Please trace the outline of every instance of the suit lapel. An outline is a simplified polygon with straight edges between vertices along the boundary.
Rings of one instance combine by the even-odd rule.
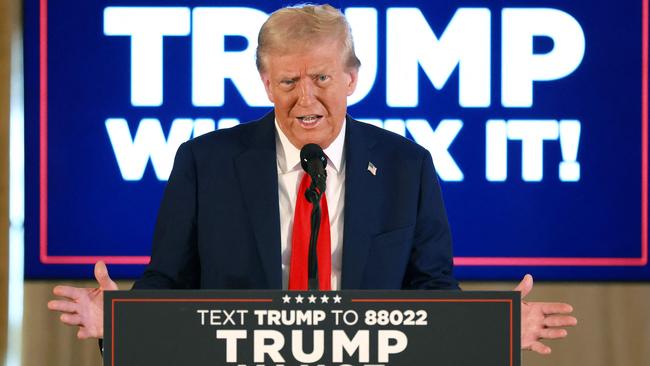
[[[253,232],[258,246],[259,256],[266,274],[269,288],[282,288],[280,226],[278,192],[277,160],[275,142],[274,113],[269,113],[259,122],[257,127],[244,137],[246,148],[242,154],[235,158],[235,167],[240,183],[244,201],[251,220]]]
[[[361,122],[354,121],[348,116],[346,131],[346,172],[344,218],[344,237],[342,263],[342,289],[360,289],[369,251],[373,221],[378,208],[376,207],[378,190],[377,180],[368,170],[368,166],[371,149],[374,143],[364,136],[359,125]]]
[[[278,192],[277,159],[275,141],[274,114],[270,113],[258,122],[259,126],[251,130],[249,135],[244,137],[245,151],[234,159],[235,167],[240,183],[244,201],[251,220],[252,228],[257,244],[260,259],[268,280],[269,288],[282,289],[280,226]],[[374,142],[364,136],[358,122],[353,120],[348,115],[347,120],[345,149],[346,169],[344,220],[344,239],[341,289],[360,289],[362,282],[370,246],[374,217],[378,210],[376,197],[379,192],[378,181],[367,171]]]

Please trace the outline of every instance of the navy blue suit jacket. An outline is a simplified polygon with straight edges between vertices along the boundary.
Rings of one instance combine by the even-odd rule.
[[[269,113],[260,120],[204,135],[182,144],[178,151],[161,205],[154,235],[151,261],[142,277],[134,284],[134,288],[269,289],[282,289],[280,227],[274,113]],[[450,232],[438,182],[429,152],[418,145],[397,135],[347,117],[345,151],[346,165],[341,289],[457,289],[458,285],[452,274],[452,249]],[[378,168],[374,176],[367,170],[370,161]]]

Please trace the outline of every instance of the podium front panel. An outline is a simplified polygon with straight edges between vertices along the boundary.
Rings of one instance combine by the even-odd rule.
[[[133,291],[105,292],[104,361],[105,366],[158,365],[233,365],[380,365],[403,366],[421,365],[452,366],[473,365],[520,366],[520,309],[519,292],[403,291],[340,291],[336,292],[163,290],[159,291]]]

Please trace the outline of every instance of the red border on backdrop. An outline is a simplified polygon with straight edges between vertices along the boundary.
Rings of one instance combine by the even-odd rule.
[[[454,257],[454,264],[464,266],[645,266],[648,261],[648,83],[648,14],[648,1],[642,0],[642,48],[641,113],[641,142],[642,146],[641,167],[641,257],[479,257]],[[148,264],[150,256],[53,256],[48,254],[48,209],[47,205],[48,201],[48,153],[47,125],[48,119],[48,71],[47,67],[48,53],[47,30],[48,21],[47,16],[47,0],[40,0],[40,64],[39,68],[40,76],[40,149],[39,153],[40,169],[39,173],[40,181],[39,221],[40,229],[39,237],[40,251],[40,262],[46,264],[93,264],[100,260],[110,264]]]

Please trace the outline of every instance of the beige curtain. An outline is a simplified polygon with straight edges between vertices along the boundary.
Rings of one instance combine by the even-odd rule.
[[[5,355],[6,346],[8,298],[7,294],[8,278],[8,234],[9,223],[8,212],[8,168],[9,146],[8,142],[9,118],[9,98],[10,78],[11,46],[12,29],[16,26],[17,12],[16,1],[1,0],[0,5],[0,355]],[[4,362],[3,356],[0,362]]]

